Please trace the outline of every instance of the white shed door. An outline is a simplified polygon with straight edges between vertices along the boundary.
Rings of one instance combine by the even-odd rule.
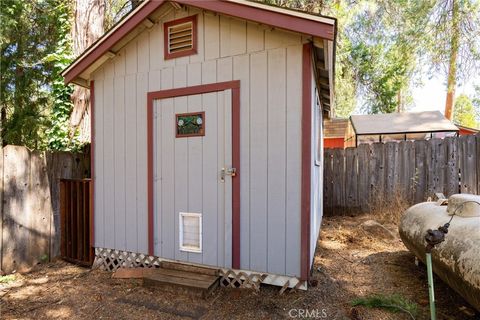
[[[227,173],[222,180],[222,168],[230,169],[232,165],[232,124],[231,90],[156,100],[154,105],[154,205],[155,255],[165,258],[215,266],[231,267],[232,237],[232,178]]]

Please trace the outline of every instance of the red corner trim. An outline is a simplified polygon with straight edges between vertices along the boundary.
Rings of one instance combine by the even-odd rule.
[[[91,171],[90,194],[90,230],[90,247],[93,248],[95,244],[94,222],[94,206],[95,194],[94,190],[95,186],[95,133],[95,96],[94,83],[93,79],[90,83],[90,126],[91,134],[90,141],[91,139],[90,150],[90,163]],[[93,255],[90,260],[93,261]],[[92,248],[91,251],[91,256],[92,254]]]
[[[312,87],[312,48],[310,43],[303,45],[302,68],[302,156],[301,193],[301,280],[309,280],[310,262],[310,218],[311,212],[310,208],[311,202],[311,140],[311,111],[312,107],[311,103]]]

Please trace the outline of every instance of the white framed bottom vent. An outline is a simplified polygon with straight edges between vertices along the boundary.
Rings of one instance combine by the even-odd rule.
[[[180,251],[200,253],[202,252],[202,213],[193,213],[179,212],[179,243]]]

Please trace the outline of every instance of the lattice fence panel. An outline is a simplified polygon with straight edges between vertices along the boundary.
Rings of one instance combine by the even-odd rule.
[[[153,267],[158,268],[160,267],[160,258],[143,254],[111,249],[99,248],[95,248],[95,258],[94,267],[97,268],[108,271],[116,271],[119,267],[130,268],[137,268],[141,267],[145,268],[149,268]]]

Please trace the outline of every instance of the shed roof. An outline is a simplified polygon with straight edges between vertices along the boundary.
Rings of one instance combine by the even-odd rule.
[[[443,116],[443,114],[438,111],[428,111],[424,112],[411,112],[368,115],[353,115],[349,118],[357,135],[378,134],[414,133],[425,132],[459,131],[458,127]]]
[[[334,41],[335,33],[336,19],[328,17],[262,4],[257,2],[241,0],[177,0],[173,1],[159,0],[146,0],[136,8],[110,30],[94,43],[62,72],[66,83],[72,82],[87,87],[89,74],[110,58],[114,57],[120,46],[124,45],[122,39],[126,37],[131,38],[138,34],[154,22],[157,18],[152,14],[164,4],[169,3],[176,6],[185,5],[207,10],[272,26],[321,38],[330,41]],[[333,65],[332,61],[328,63]]]

